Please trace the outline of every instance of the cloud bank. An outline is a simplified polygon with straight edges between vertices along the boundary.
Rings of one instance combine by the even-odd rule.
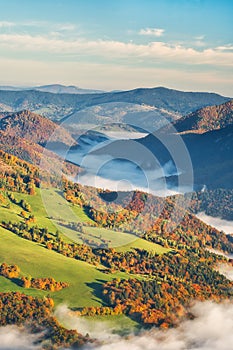
[[[175,329],[165,330],[159,330],[154,328],[150,330],[142,330],[136,335],[133,330],[128,329],[127,336],[121,336],[116,333],[116,327],[109,321],[92,321],[87,318],[78,317],[65,306],[59,306],[54,315],[69,329],[74,329],[83,334],[89,333],[89,335],[97,340],[95,345],[91,344],[87,345],[84,350],[177,350],[228,350],[232,349],[233,339],[233,304],[228,303],[218,304],[210,302],[198,302],[192,307],[191,311],[195,317],[194,320],[186,320]],[[22,329],[15,326],[0,327],[0,350],[41,350],[41,346],[34,343],[38,340],[38,335],[33,335]]]
[[[233,305],[227,303],[221,304],[217,304],[210,302],[196,303],[191,310],[195,316],[195,320],[187,320],[175,329],[163,331],[155,329],[147,331],[144,330],[136,335],[132,333],[125,338],[113,333],[113,329],[105,322],[101,324],[100,322],[95,323],[76,317],[65,307],[60,307],[57,311],[57,316],[63,320],[67,326],[74,328],[84,333],[87,332],[93,337],[97,338],[101,344],[96,346],[91,345],[87,346],[85,350],[171,350],[228,350],[232,349],[233,339]]]
[[[161,60],[167,62],[180,63],[187,65],[199,65],[204,64],[218,66],[232,67],[233,57],[233,53],[229,46],[210,48],[199,50],[179,44],[158,41],[154,41],[144,44],[111,40],[87,40],[81,37],[74,39],[55,38],[48,35],[38,35],[11,33],[2,33],[0,36],[0,47],[3,49],[13,50],[19,52],[37,52],[53,54],[68,55],[76,55],[76,57],[80,57],[88,55],[105,58],[110,60],[114,59],[139,59],[144,61],[154,59]]]

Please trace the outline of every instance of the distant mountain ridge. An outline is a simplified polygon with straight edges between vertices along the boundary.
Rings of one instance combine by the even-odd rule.
[[[106,91],[100,90],[90,89],[80,88],[72,85],[68,86],[63,85],[59,84],[52,84],[48,85],[40,86],[33,87],[33,90],[41,91],[45,92],[58,93],[77,94],[94,94],[103,93]]]
[[[75,94],[62,94],[38,91],[34,90],[10,91],[0,90],[0,112],[11,111],[13,112],[28,109],[54,120],[61,120],[89,107],[101,105],[108,103],[128,103],[140,105],[145,105],[155,107],[162,112],[165,111],[164,116],[170,118],[172,114],[180,117],[201,108],[205,106],[216,105],[226,102],[230,99],[213,93],[185,92],[169,89],[162,87],[154,88],[141,88],[128,91],[103,93]]]
[[[101,90],[91,89],[80,88],[76,86],[72,85],[67,86],[60,84],[51,84],[47,85],[37,86],[26,87],[14,86],[10,86],[4,85],[6,86],[0,86],[0,90],[13,91],[33,90],[54,93],[58,93],[77,94],[98,93],[102,93],[105,91]]]

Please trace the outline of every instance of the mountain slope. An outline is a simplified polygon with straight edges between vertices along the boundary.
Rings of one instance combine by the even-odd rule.
[[[222,128],[228,125],[233,124],[233,99],[227,102],[217,106],[212,106],[203,108],[183,117],[177,121],[173,124],[177,131],[179,132],[192,131],[196,131],[201,133],[204,132]]]
[[[41,116],[26,110],[20,112],[11,114],[5,117],[0,120],[0,129],[12,137],[24,138],[31,142],[36,143],[40,145],[45,145],[51,137],[51,142],[56,142],[64,144],[69,146],[76,143],[75,141],[67,131],[53,122]]]
[[[207,132],[202,134],[190,133],[178,136],[176,135],[168,135],[167,139],[170,148],[176,150],[177,138],[181,137],[188,151],[192,164],[194,175],[194,183],[200,186],[204,184],[211,188],[233,188],[233,160],[232,156],[233,148],[233,125],[230,125],[224,128]],[[152,151],[152,152],[162,164],[167,162],[172,159],[165,146],[161,144],[151,135],[150,135],[139,141],[145,146]],[[188,169],[181,169],[185,172]]]
[[[92,155],[100,157],[106,155],[110,156],[114,159],[127,159],[136,164],[144,171],[156,172],[159,163],[166,168],[166,164],[174,164],[181,172],[179,179],[183,179],[183,186],[191,186],[189,174],[193,171],[195,188],[199,189],[206,185],[210,188],[233,188],[233,160],[232,156],[233,150],[233,125],[230,125],[225,128],[211,131],[201,134],[192,133],[184,134],[150,134],[142,139],[128,140],[116,140],[92,152]],[[176,171],[171,170],[171,175],[166,175],[166,181],[172,188],[177,186],[177,178]],[[139,146],[135,145],[139,142]]]
[[[74,113],[66,118],[63,119],[64,124],[69,130],[71,127],[74,133],[75,129],[78,131],[87,125],[94,126],[103,126],[104,130],[111,129],[111,128],[115,129],[117,123],[122,128],[127,130],[128,128],[132,127],[137,130],[139,129],[146,130],[156,130],[167,124],[167,122],[172,122],[180,117],[179,113],[175,112],[171,112],[167,110],[144,104],[139,104],[123,102],[108,102],[94,106],[88,107]]]
[[[11,114],[0,119],[0,148],[4,151],[20,158],[36,166],[43,166],[43,168],[50,169],[52,164],[54,169],[60,171],[62,167],[64,172],[69,174],[78,172],[78,167],[67,162],[64,163],[63,160],[52,151],[53,147],[61,147],[68,148],[73,145],[76,145],[76,142],[66,130],[48,119],[29,111],[22,111],[20,112]],[[46,149],[42,146],[48,145]],[[47,141],[51,141],[48,144]]]
[[[23,138],[15,136],[11,136],[5,132],[0,131],[0,149],[4,151],[36,166],[42,166],[42,168],[48,170],[50,169],[52,173],[58,172],[60,174],[61,168],[64,173],[69,175],[73,174],[77,174],[79,170],[78,166],[75,165],[68,162],[63,162],[63,159],[58,156],[53,152],[45,149],[41,146],[37,144]]]
[[[117,316],[119,324],[123,321],[122,317],[127,316],[144,326],[165,328],[175,326],[187,316],[191,315],[188,307],[196,300],[211,300],[219,302],[223,300],[232,300],[232,283],[216,271],[216,266],[221,263],[226,263],[227,259],[209,252],[208,249],[218,249],[226,253],[233,253],[233,244],[231,238],[203,223],[177,204],[174,198],[163,199],[137,192],[130,193],[130,204],[122,207],[120,211],[105,211],[105,206],[101,205],[99,212],[95,210],[95,206],[91,208],[93,193],[89,187],[90,197],[83,194],[82,188],[68,180],[64,183],[63,190],[36,185],[40,190],[34,187],[34,191],[30,190],[37,173],[36,166],[33,172],[30,166],[16,157],[10,157],[0,151],[0,158],[6,166],[10,165],[17,175],[0,172],[0,259],[10,272],[12,268],[21,272],[17,277],[4,274],[0,275],[0,292],[18,291],[17,295],[13,294],[14,305],[2,293],[4,324],[22,322],[22,308],[20,293],[41,297],[49,295],[54,299],[55,305],[67,305],[76,311],[75,316],[89,316],[99,321],[101,316],[108,320]],[[133,232],[138,227],[138,233],[141,237],[138,243],[137,234],[132,236],[129,244],[121,246],[124,241],[118,240],[117,249],[111,249],[109,245],[111,235],[116,236],[125,233],[117,229],[129,227],[128,232]],[[43,280],[49,276],[51,280],[65,282],[67,287],[60,290],[43,288]],[[89,243],[99,239],[106,244],[99,244],[97,249],[89,245],[75,242],[76,237],[80,233],[84,241],[89,234]],[[22,275],[27,282],[30,276],[39,280],[39,285],[35,290],[24,283],[20,283]],[[64,214],[64,206],[77,211],[76,220]],[[59,332],[56,326],[54,334],[55,342],[64,341],[64,332]],[[58,205],[59,211],[53,206],[54,214],[48,211],[47,201]],[[40,306],[35,309],[35,321],[39,321]],[[24,318],[28,321],[32,313],[23,311]],[[77,197],[81,199],[82,206],[75,204]],[[108,231],[109,239],[104,238],[103,230]],[[73,232],[73,236],[67,235],[67,227]],[[41,196],[42,191],[47,194],[47,200]],[[47,340],[51,338],[50,334],[44,333]],[[95,218],[95,226],[88,218]],[[144,210],[146,202],[150,211]],[[70,309],[64,315],[72,315]],[[67,348],[60,342],[58,347]],[[178,227],[176,221],[181,213]],[[33,322],[33,331],[38,328]],[[64,204],[65,198],[71,202]],[[31,184],[27,183],[30,175]],[[148,219],[152,226],[147,226]],[[87,218],[82,222],[83,215]],[[114,231],[108,229],[114,226]],[[139,216],[139,220],[134,219]]]

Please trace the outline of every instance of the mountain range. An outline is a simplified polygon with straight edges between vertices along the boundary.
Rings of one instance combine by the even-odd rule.
[[[56,129],[56,133],[50,149],[57,149],[62,146],[69,147],[77,145],[75,138],[76,134],[71,127],[84,123],[92,125],[95,120],[95,112],[100,118],[95,121],[101,123],[101,119],[110,122],[112,118],[119,122],[126,121],[130,114],[132,118],[139,119],[141,123],[155,129],[155,120],[159,124],[160,117],[159,110],[165,106],[174,112],[169,112],[173,127],[177,130],[178,136],[168,127],[163,127],[159,132],[166,140],[166,144],[172,149],[176,149],[177,143],[177,137],[181,138],[191,159],[194,175],[194,182],[198,187],[205,185],[210,188],[232,188],[233,164],[232,157],[233,141],[233,119],[232,115],[233,105],[232,100],[214,94],[196,93],[185,93],[162,88],[141,89],[120,93],[89,95],[54,94],[35,91],[0,91],[0,96],[5,98],[4,103],[13,103],[12,96],[24,96],[24,100],[15,100],[15,106],[19,102],[18,106],[25,105],[27,100],[27,105],[35,105],[39,97],[42,103],[47,104],[52,101],[59,104],[64,96],[63,108],[69,102],[70,109],[74,107],[81,110],[75,113],[60,126],[47,118],[26,110],[14,113],[4,112],[0,121],[0,144],[3,150],[14,154],[26,160],[37,164],[43,152],[43,148]],[[152,134],[135,141],[144,146],[153,153],[161,164],[166,164],[173,159],[163,143],[158,140],[157,136]],[[127,140],[118,140],[98,150],[96,154],[109,154],[114,158],[121,148],[123,156],[127,150],[128,158],[136,161],[140,164],[144,164],[147,160],[139,159],[141,154],[135,154],[135,149],[131,148]],[[183,111],[188,111],[196,106],[204,103],[203,107],[178,119],[177,114]],[[116,116],[118,107],[117,102],[110,102],[111,99],[128,101],[130,100],[135,103],[121,102],[121,118]],[[89,108],[96,109],[86,115],[86,110],[81,103],[86,105],[97,104]],[[103,105],[97,105],[104,100],[109,101],[104,105],[108,107],[108,112],[104,114]],[[178,176],[172,176],[168,179],[173,183],[177,184]],[[147,117],[139,118],[143,110],[148,110]],[[204,106],[214,100],[214,105],[206,107]],[[216,102],[223,101],[225,102],[216,106]],[[125,104],[127,105],[126,113],[123,114]],[[176,114],[176,119],[171,117],[172,113]],[[151,105],[160,105],[160,109]],[[146,101],[148,105],[144,105],[142,101]],[[136,108],[140,107],[136,113]],[[92,133],[92,142],[94,137]],[[99,138],[99,134],[95,137]]]
[[[26,109],[42,115],[54,120],[74,124],[80,123],[83,124],[83,114],[87,116],[87,124],[96,125],[112,122],[131,123],[136,126],[147,129],[158,128],[167,123],[166,119],[170,122],[206,106],[217,105],[228,101],[230,99],[213,93],[185,92],[169,89],[162,87],[154,88],[141,88],[128,91],[103,93],[74,94],[54,93],[41,91],[31,90],[14,91],[0,90],[0,112],[14,112]]]
[[[61,84],[48,84],[50,85],[34,86],[30,87],[8,86],[0,86],[0,90],[13,91],[32,90],[48,92],[53,93],[58,93],[77,94],[84,94],[97,93],[101,93],[105,92],[102,90],[86,89],[77,87],[73,85],[66,86]]]

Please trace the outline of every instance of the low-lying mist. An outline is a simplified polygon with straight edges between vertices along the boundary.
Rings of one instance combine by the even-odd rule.
[[[65,306],[59,306],[54,314],[67,328],[74,329],[83,334],[89,333],[91,337],[96,339],[95,344],[88,344],[82,350],[182,350],[231,350],[233,342],[233,304],[226,302],[222,304],[218,304],[211,302],[199,302],[194,304],[190,311],[196,317],[192,320],[184,320],[177,328],[166,330],[161,330],[154,328],[150,330],[142,330],[136,333],[132,330],[125,337],[115,333],[115,328],[111,322],[105,321],[104,322],[91,320],[87,318],[78,317]],[[42,346],[37,344],[40,335],[31,334],[25,329],[14,326],[8,326],[0,328],[0,350],[40,350]]]
[[[37,350],[41,349],[41,346],[36,344],[40,337],[40,334],[32,334],[24,328],[15,326],[14,325],[10,325],[10,326],[1,327],[0,330],[0,349],[3,350]]]
[[[126,191],[139,190],[163,197],[174,194],[192,191],[191,187],[182,188],[171,184],[168,178],[176,177],[181,174],[174,164],[171,160],[163,164],[159,164],[156,159],[149,150],[142,146],[138,146],[133,140],[131,146],[136,146],[136,150],[132,147],[134,153],[126,152],[123,146],[118,150],[119,144],[112,143],[115,138],[102,134],[93,134],[89,135],[84,135],[78,140],[79,146],[69,150],[67,154],[56,152],[70,161],[82,167],[83,171],[76,177],[71,178],[81,184],[114,191]],[[109,144],[112,144],[114,149],[118,155],[114,157],[109,154],[104,154],[96,151]],[[127,136],[121,134],[121,141]],[[126,134],[129,138],[131,133]],[[117,140],[117,133],[114,134]]]
[[[166,181],[166,177],[176,175],[177,173],[170,161],[162,167],[154,170],[143,171],[142,169],[132,162],[119,159],[112,159],[107,156],[94,156],[90,155],[83,164],[84,164],[85,171],[80,174],[76,180],[80,183],[84,185],[94,186],[98,188],[108,189],[114,191],[125,191],[140,190],[144,192],[165,196],[177,193],[174,189],[168,187]],[[99,164],[99,168],[96,166]]]
[[[154,328],[150,330],[142,330],[137,334],[132,333],[125,337],[115,334],[112,327],[109,327],[106,322],[95,322],[72,315],[66,307],[60,307],[57,311],[57,317],[62,319],[65,324],[70,327],[78,330],[84,333],[88,332],[90,336],[95,338],[99,341],[99,345],[87,345],[84,350],[176,350],[228,350],[232,349],[233,339],[233,305],[228,303],[220,304],[209,302],[198,302],[190,309],[195,317],[193,320],[184,320],[177,328],[168,330],[159,330]]]
[[[221,231],[223,231],[227,234],[229,234],[233,233],[233,221],[224,220],[218,217],[214,217],[207,215],[203,212],[201,212],[196,215],[198,218],[207,224],[212,226]]]

